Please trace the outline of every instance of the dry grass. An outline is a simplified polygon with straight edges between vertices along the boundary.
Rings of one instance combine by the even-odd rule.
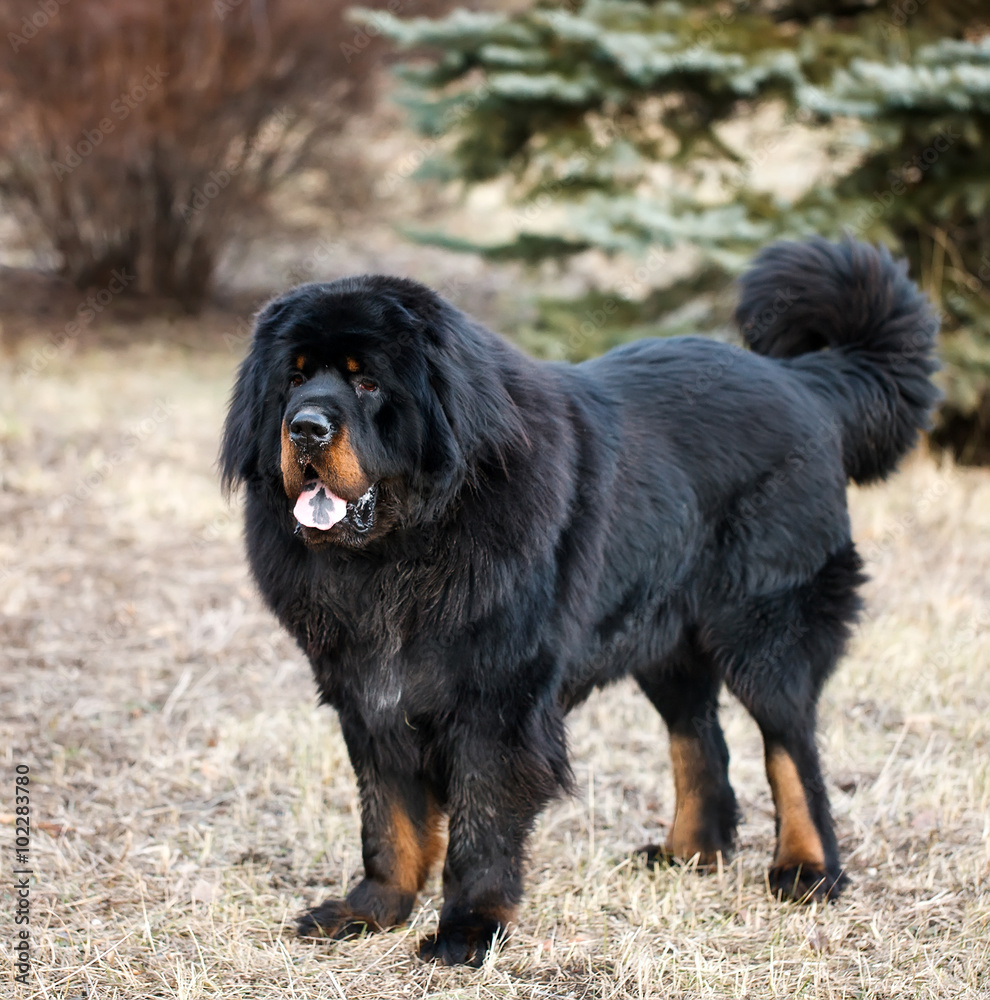
[[[412,958],[415,938],[435,923],[439,886],[432,880],[409,929],[348,943],[316,945],[297,940],[287,928],[297,910],[352,883],[360,869],[355,789],[336,721],[316,705],[306,663],[262,609],[244,569],[236,508],[228,512],[218,495],[212,461],[234,355],[145,346],[116,351],[62,352],[35,379],[16,378],[8,365],[0,381],[0,600],[3,655],[0,754],[4,759],[2,857],[9,858],[12,764],[28,762],[33,773],[33,986],[25,991],[10,979],[12,897],[4,875],[0,939],[3,996],[123,998],[604,997],[990,997],[990,475],[916,459],[890,484],[852,494],[855,534],[870,557],[869,616],[823,702],[822,741],[842,847],[853,881],[847,896],[825,909],[780,905],[768,899],[762,876],[772,848],[772,814],[756,729],[736,704],[726,703],[725,721],[744,820],[738,854],[719,875],[644,872],[627,861],[630,848],[659,837],[673,804],[665,735],[653,709],[627,685],[600,694],[572,716],[571,739],[581,793],[547,810],[533,839],[528,892],[517,930],[496,960],[480,971],[435,969]]]

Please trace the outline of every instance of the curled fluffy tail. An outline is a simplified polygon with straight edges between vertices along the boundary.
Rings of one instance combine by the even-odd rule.
[[[844,464],[848,475],[860,484],[885,477],[914,445],[919,431],[929,426],[931,413],[940,396],[930,377],[938,367],[933,350],[940,321],[927,299],[906,274],[906,262],[895,262],[887,250],[849,239],[837,244],[817,238],[802,243],[778,242],[762,250],[741,282],[741,293],[735,316],[748,346],[759,354],[793,360],[792,367],[804,371],[812,386],[827,398],[842,426]]]

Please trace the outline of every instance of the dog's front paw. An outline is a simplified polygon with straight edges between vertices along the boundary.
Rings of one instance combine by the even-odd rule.
[[[829,873],[824,867],[816,864],[795,865],[771,867],[768,872],[768,880],[771,892],[775,897],[805,903],[816,901],[823,902],[837,897],[847,882],[846,876],[840,872]]]
[[[663,845],[650,845],[639,846],[633,853],[633,861],[652,870],[658,866],[661,870],[677,866],[677,860]]]
[[[297,918],[296,927],[299,936],[340,940],[380,930],[380,926],[372,917],[356,912],[345,900],[329,899],[319,905],[304,912]]]
[[[707,873],[716,869],[718,864],[718,854],[723,852],[723,858],[728,857],[728,852],[710,851],[697,851],[693,853],[676,854],[664,845],[645,845],[635,850],[632,859],[650,869],[658,868],[662,870],[670,868],[679,868],[694,862],[694,866],[700,873]]]
[[[503,924],[497,919],[473,915],[465,919],[441,922],[436,933],[421,940],[419,948],[419,957],[425,961],[435,961],[447,966],[464,965],[480,967],[498,935],[503,929]]]

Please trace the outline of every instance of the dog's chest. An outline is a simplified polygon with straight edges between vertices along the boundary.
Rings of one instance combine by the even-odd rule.
[[[417,692],[421,688],[404,668],[400,658],[383,658],[379,655],[355,655],[352,650],[349,655],[325,655],[312,660],[315,677],[325,700],[341,711],[359,716],[370,731],[384,731],[402,723],[404,717],[422,710]]]
[[[374,676],[367,678],[367,682],[357,686],[356,696],[365,715],[370,717],[391,716],[399,712],[403,698],[403,679],[392,669],[385,667],[374,671]]]

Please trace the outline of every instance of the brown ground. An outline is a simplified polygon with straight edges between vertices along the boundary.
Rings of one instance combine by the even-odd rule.
[[[482,971],[434,969],[413,959],[414,941],[436,921],[439,886],[432,880],[409,929],[350,943],[316,945],[296,939],[287,927],[298,910],[353,883],[360,870],[355,788],[335,718],[317,707],[306,663],[261,607],[244,568],[236,505],[229,510],[219,496],[213,464],[224,403],[241,344],[211,349],[150,344],[79,351],[72,342],[28,378],[6,360],[0,378],[0,686],[0,751],[5,779],[0,797],[2,995],[54,998],[485,997],[988,997],[990,986],[990,472],[942,466],[921,456],[883,487],[851,491],[855,533],[870,563],[869,615],[823,701],[821,739],[851,889],[837,904],[809,909],[770,901],[762,879],[773,841],[772,813],[756,729],[737,705],[727,702],[724,715],[743,818],[738,854],[719,875],[642,871],[627,860],[631,848],[660,837],[673,808],[666,737],[652,708],[626,684],[596,696],[571,718],[571,742],[580,792],[546,811],[533,838],[528,892],[513,939]],[[31,767],[33,976],[28,990],[11,981],[13,767]],[[201,341],[194,327],[170,330],[183,344]],[[43,341],[20,344],[19,360],[30,360]]]

